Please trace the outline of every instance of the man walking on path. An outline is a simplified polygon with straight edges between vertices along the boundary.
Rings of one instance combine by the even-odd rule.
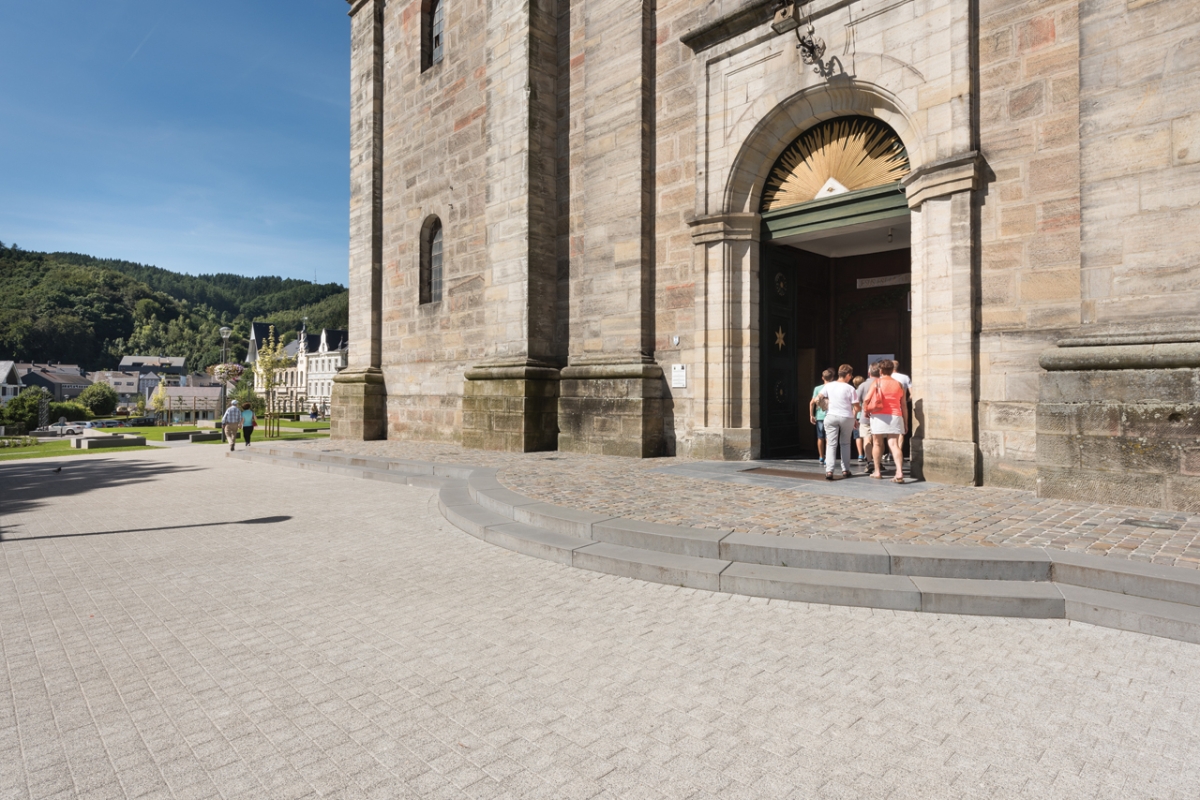
[[[855,389],[850,383],[853,377],[853,368],[846,363],[839,367],[836,381],[826,383],[820,390],[819,394],[827,398],[827,410],[824,421],[824,428],[827,437],[825,467],[825,480],[833,480],[834,461],[840,457],[843,477],[851,477],[850,462],[852,433],[856,424],[856,415],[860,409]]]
[[[237,437],[242,424],[242,416],[238,400],[235,399],[231,401],[229,406],[222,418],[223,432],[230,445],[230,452],[234,451]]]

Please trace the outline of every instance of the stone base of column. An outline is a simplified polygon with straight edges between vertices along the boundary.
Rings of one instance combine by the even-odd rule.
[[[743,461],[758,459],[761,454],[761,428],[700,428],[693,432],[691,445],[686,454],[694,458],[708,460]]]
[[[972,486],[977,484],[980,460],[978,447],[975,442],[938,439],[922,438],[911,440],[912,476],[928,481],[950,484]]]
[[[331,401],[331,419],[330,438],[336,440],[350,440],[359,441],[387,439],[386,390],[382,371],[374,367],[361,368],[348,368],[334,376]]]
[[[1194,341],[1090,346],[1074,342],[1043,353],[1036,421],[1037,491],[1039,497],[1156,508],[1193,513],[1200,512],[1200,334]]]
[[[653,363],[574,365],[561,369],[558,410],[558,449],[571,452],[639,457],[654,457],[662,455],[664,448],[663,399],[662,369]]]
[[[522,364],[518,365],[486,365],[474,367],[467,371],[464,385],[462,443],[467,448],[513,452],[526,452],[556,450],[558,437],[558,419],[559,369],[542,365]]]

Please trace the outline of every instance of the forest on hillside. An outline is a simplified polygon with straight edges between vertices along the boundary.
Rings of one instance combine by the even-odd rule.
[[[200,370],[220,361],[222,341],[217,329],[227,325],[235,331],[230,338],[231,360],[244,358],[251,321],[266,321],[275,325],[278,333],[290,340],[306,318],[310,330],[348,327],[348,293],[344,286],[273,277],[248,277],[226,274],[191,276],[152,266],[73,253],[48,253],[28,251],[0,242],[0,360],[76,363],[88,369],[113,369],[124,355],[186,356],[189,369]]]

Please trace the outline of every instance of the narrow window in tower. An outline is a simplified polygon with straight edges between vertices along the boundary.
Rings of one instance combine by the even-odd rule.
[[[443,274],[443,231],[439,223],[433,233],[431,244],[431,302],[439,302],[442,298]]]
[[[431,55],[430,64],[436,64],[442,60],[444,47],[444,0],[432,0],[431,17]]]
[[[420,237],[419,280],[419,302],[423,304],[440,302],[442,298],[443,276],[443,230],[439,219],[435,216],[430,216],[423,224]]]

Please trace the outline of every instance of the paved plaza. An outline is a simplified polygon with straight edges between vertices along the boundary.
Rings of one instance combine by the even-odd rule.
[[[1200,646],[1064,621],[945,616],[809,605],[702,592],[578,570],[493,547],[447,524],[428,490],[226,459],[223,447],[193,447],[0,465],[0,798],[786,798],[1193,798],[1200,783]],[[755,494],[786,491],[661,472],[662,462],[476,455],[507,464],[501,478],[518,491],[574,506],[624,502],[644,516],[700,517],[704,506],[717,519],[754,525]],[[1068,527],[1066,504],[1043,506],[1020,493],[992,492],[971,506],[971,490],[930,487],[884,505],[933,516],[943,490],[952,501],[935,520],[940,532],[983,545],[1002,517],[1053,532]],[[871,519],[871,501],[793,492],[795,505],[779,512],[816,530],[835,520]],[[1158,558],[1196,526],[1195,517],[1083,506],[1094,526],[1125,513],[1180,529],[1144,528],[1145,536],[1165,535]],[[775,524],[780,535],[803,533],[799,524]],[[1135,547],[1117,557],[1152,557]],[[437,458],[463,460],[449,446]]]
[[[365,442],[304,442],[299,447],[376,456],[501,467],[500,480],[511,489],[536,500],[602,514],[668,524],[787,536],[926,544],[1053,548],[1193,569],[1200,569],[1200,513],[1195,514],[1038,498],[1030,492],[991,487],[964,487],[916,482],[900,486],[862,476],[862,466],[854,466],[855,478],[831,483],[774,478],[732,479],[733,472],[750,466],[739,462],[700,462],[677,458],[637,460],[614,457],[582,456],[561,452],[514,454],[468,450],[449,444],[395,441]],[[807,469],[819,470],[813,460]]]

